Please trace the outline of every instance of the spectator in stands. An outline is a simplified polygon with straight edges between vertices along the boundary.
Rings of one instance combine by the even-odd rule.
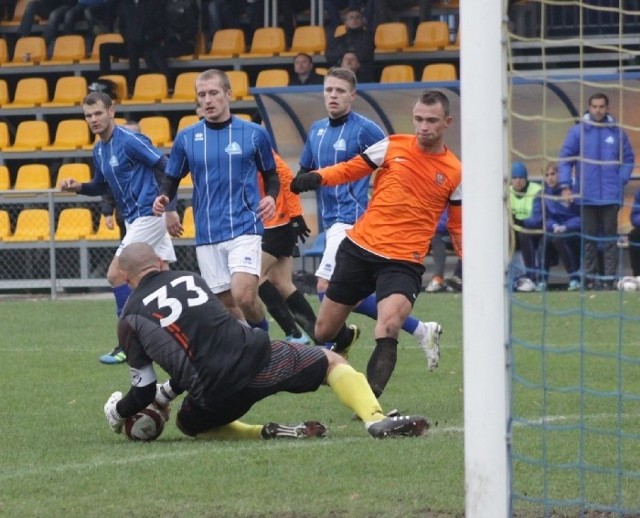
[[[528,172],[524,163],[515,161],[512,165],[510,193],[510,204],[516,239],[516,247],[520,250],[525,270],[524,274],[519,274],[515,280],[515,290],[523,292],[535,291],[537,284],[537,271],[538,266],[537,253],[540,234],[526,231],[540,227],[539,221],[533,219],[533,211],[535,199],[540,196],[542,186],[538,183],[528,181]]]
[[[375,49],[373,32],[369,31],[365,26],[365,18],[359,9],[351,8],[345,13],[344,21],[347,32],[343,35],[329,40],[325,54],[328,66],[340,66],[344,54],[348,51],[355,52],[360,63],[360,67],[358,80],[364,82],[369,82],[373,80],[373,67],[374,53]]]
[[[263,308],[258,297],[258,287],[261,269],[263,222],[274,215],[277,196],[280,188],[270,137],[264,128],[231,115],[230,106],[232,97],[230,79],[222,70],[212,69],[200,73],[195,82],[196,96],[204,111],[204,119],[180,131],[175,138],[160,193],[154,203],[154,213],[162,215],[169,200],[175,197],[181,178],[191,172],[194,186],[193,208],[196,233],[196,249],[199,268],[214,292],[236,319],[244,321],[252,327],[269,328]],[[259,189],[258,170],[264,181],[264,197]],[[199,194],[203,189],[209,192],[221,194],[202,198]]]
[[[570,202],[578,204],[582,210],[582,231],[584,238],[584,255],[583,262],[586,288],[611,289],[615,287],[618,262],[617,241],[618,212],[622,203],[624,186],[628,183],[634,167],[635,156],[626,132],[617,124],[613,116],[608,113],[609,99],[605,93],[595,93],[589,97],[587,110],[580,122],[570,129],[560,151],[559,178],[563,196]],[[598,273],[598,244],[600,240],[604,249],[602,270],[604,277],[600,279]]]
[[[75,25],[82,20],[86,20],[90,36],[106,32],[113,32],[117,8],[118,0],[78,0],[76,4],[67,10],[64,16],[64,34],[72,34],[76,32]]]
[[[62,21],[65,14],[69,8],[73,6],[73,0],[30,0],[26,6],[17,31],[19,37],[29,36],[32,32],[33,26],[37,18],[47,20],[43,33],[47,45],[51,51],[54,41],[58,34],[58,28]]]
[[[18,0],[0,0],[0,20],[4,21],[5,20],[11,20],[15,11],[15,7]]]
[[[139,58],[144,58],[148,71],[165,74],[170,80],[164,45],[164,37],[167,30],[167,18],[165,9],[159,9],[156,0],[121,0],[118,10],[119,31],[123,37],[124,43],[105,43],[100,46],[100,75],[106,75],[111,73],[111,57],[129,59],[129,90],[133,89],[137,77],[139,73]]]
[[[433,260],[433,275],[431,280],[425,289],[426,293],[435,293],[445,291],[460,291],[462,284],[462,259],[458,257],[453,276],[449,279],[445,279],[445,271],[447,250],[454,250],[453,244],[447,227],[448,217],[448,211],[444,211],[441,216],[436,228],[436,232],[431,242],[430,253]]]
[[[294,73],[290,79],[290,85],[306,85],[323,84],[324,78],[315,71],[313,62],[311,56],[305,53],[298,53],[294,59]]]
[[[348,50],[342,57],[340,65],[341,68],[345,68],[352,71],[356,76],[358,82],[365,82],[362,77],[360,61],[359,60],[356,51]]]
[[[119,267],[119,257],[124,247],[133,242],[141,241],[153,246],[157,254],[162,257],[168,270],[168,263],[175,262],[176,258],[170,235],[178,237],[183,231],[176,209],[177,199],[172,199],[171,206],[166,212],[166,218],[160,219],[152,214],[152,203],[158,191],[158,179],[162,175],[168,160],[161,151],[153,147],[149,139],[140,133],[136,133],[115,124],[115,109],[112,99],[104,92],[90,92],[83,101],[82,108],[85,119],[93,134],[100,136],[93,149],[94,176],[90,182],[81,183],[72,178],[63,179],[59,187],[62,191],[73,192],[89,196],[101,196],[110,190],[127,224],[127,229],[108,269],[107,278],[112,288],[116,304],[116,314],[120,315],[131,291]],[[120,343],[113,351],[100,357],[100,362],[106,364],[121,364],[127,359]]]
[[[550,267],[556,262],[557,258],[561,260],[569,276],[568,291],[580,290],[580,228],[580,210],[577,205],[560,199],[562,189],[558,183],[558,168],[556,163],[549,163],[544,170],[544,180],[543,197],[535,197],[532,221],[534,227],[544,228],[545,232],[544,236],[541,240],[542,256],[542,267],[541,281],[536,288],[540,291],[546,289],[546,284]]]
[[[628,237],[629,245],[629,258],[633,276],[636,277],[640,276],[640,189],[638,189],[635,194],[634,201],[630,215],[630,221],[633,227],[629,233]]]
[[[340,242],[335,257],[335,266],[319,311],[316,326],[316,339],[331,340],[348,316],[362,301],[372,297],[376,309],[375,346],[367,367],[367,377],[375,395],[381,395],[396,366],[399,333],[406,321],[412,318],[410,314],[421,286],[425,258],[439,218],[443,211],[449,210],[448,226],[457,252],[462,257],[461,206],[461,165],[459,159],[444,145],[444,137],[452,122],[449,99],[441,91],[425,90],[413,105],[412,114],[414,134],[396,134],[380,140],[346,162],[298,174],[290,186],[293,193],[339,185],[365,178],[377,171],[370,202],[364,212]],[[430,369],[438,367],[441,326],[433,321],[429,327],[429,339],[423,344]]]
[[[418,22],[427,21],[431,18],[432,10],[433,0],[368,0],[366,4],[364,12],[372,31],[380,24],[399,20],[399,15],[414,7],[418,7]]]

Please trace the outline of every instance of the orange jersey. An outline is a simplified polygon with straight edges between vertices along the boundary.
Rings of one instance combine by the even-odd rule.
[[[282,158],[278,154],[273,152],[276,165],[276,169],[280,183],[280,191],[276,199],[276,203],[274,216],[268,220],[263,222],[265,229],[281,226],[289,222],[291,218],[301,215],[303,212],[299,196],[290,191],[290,185],[293,178],[293,174],[290,168]],[[264,182],[261,174],[259,172],[258,177],[262,197],[264,195]]]
[[[390,259],[422,264],[427,253],[442,212],[449,206],[449,217],[448,228],[457,254],[462,257],[461,222],[461,162],[448,148],[441,154],[429,154],[418,148],[416,136],[410,135],[392,135],[371,146],[360,155],[346,162],[318,170],[322,176],[322,185],[335,185],[359,179],[377,169],[373,186],[372,196],[367,209],[347,235],[357,245],[379,256]]]

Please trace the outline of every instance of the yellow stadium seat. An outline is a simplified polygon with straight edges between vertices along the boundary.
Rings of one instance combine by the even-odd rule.
[[[141,133],[149,137],[153,145],[157,147],[162,147],[170,145],[172,141],[172,137],[170,123],[167,117],[163,116],[149,116],[140,118],[139,123],[141,129]]]
[[[388,83],[411,82],[415,82],[415,74],[411,65],[388,65],[383,67],[380,80],[380,83]]]
[[[120,101],[122,105],[129,104],[152,104],[168,98],[168,88],[167,79],[164,74],[156,73],[145,73],[139,75],[136,79],[133,93],[130,99],[124,99]]]
[[[345,34],[346,34],[346,26],[343,24],[341,24],[337,26],[334,32],[334,38],[336,38]]]
[[[114,229],[109,229],[106,225],[106,219],[104,215],[101,215],[99,223],[98,228],[95,233],[87,237],[88,240],[121,240],[120,229],[119,227],[114,220]]]
[[[255,30],[249,52],[240,54],[240,58],[270,57],[278,55],[286,50],[285,35],[284,30],[279,27],[261,27]]]
[[[7,81],[3,79],[0,79],[0,107],[1,107],[9,103],[9,91]]]
[[[324,67],[315,67],[315,71],[320,75],[325,76],[328,72],[328,68]]]
[[[324,27],[318,26],[300,26],[295,29],[289,51],[280,53],[283,56],[294,56],[300,53],[305,53],[310,55],[319,54],[324,54],[326,47],[326,36]]]
[[[46,59],[47,55],[46,43],[44,38],[40,36],[25,36],[19,38],[16,42],[13,55],[11,60],[3,65],[3,67],[18,66],[30,66],[36,64],[38,64]]]
[[[456,69],[453,64],[443,63],[435,63],[424,66],[421,79],[423,82],[434,81],[454,81],[458,79]]]
[[[379,24],[376,28],[374,36],[375,53],[397,52],[402,51],[409,46],[408,28],[404,22],[390,22]]]
[[[9,60],[9,53],[7,43],[5,38],[0,38],[0,65],[1,65],[8,62]]]
[[[230,82],[233,99],[236,100],[246,99],[249,95],[249,81],[247,72],[243,70],[232,70],[226,72]]]
[[[242,120],[249,121],[247,122],[251,122],[254,120],[253,119],[250,114],[244,113],[233,113],[233,115]]]
[[[5,165],[0,165],[0,190],[9,190],[10,188],[10,175],[8,167]]]
[[[55,39],[51,57],[42,61],[41,65],[57,65],[78,63],[86,57],[86,51],[85,40],[83,36],[75,34],[61,35]]]
[[[51,235],[50,230],[50,219],[48,210],[44,209],[23,209],[18,215],[15,230],[13,235],[4,238],[4,241],[12,242],[29,241],[36,241],[49,240]]]
[[[54,237],[55,241],[68,241],[83,240],[94,234],[92,215],[90,209],[86,208],[65,208],[60,213]]]
[[[419,24],[417,28],[414,40],[413,45],[404,50],[415,52],[433,51],[445,48],[449,43],[449,28],[447,23],[442,21],[424,21]]]
[[[47,146],[42,146],[43,151],[71,150],[81,149],[91,143],[91,135],[86,121],[82,119],[67,119],[59,122],[56,131],[54,140],[52,144]]]
[[[195,81],[200,74],[199,72],[182,72],[176,77],[173,94],[170,98],[161,100],[164,103],[196,103]]]
[[[23,15],[27,4],[31,0],[18,0],[15,4],[13,14],[11,19],[2,22],[2,25],[11,26],[18,26],[21,21]]]
[[[179,187],[182,188],[189,188],[193,187],[193,182],[191,174],[192,173],[188,173],[187,175],[180,180]]]
[[[190,206],[186,207],[182,219],[183,233],[181,237],[185,239],[191,239],[195,238],[195,228],[193,212],[193,208]]]
[[[279,87],[286,87],[289,83],[289,72],[285,69],[263,69],[258,74],[255,86],[256,88]]]
[[[0,210],[0,241],[5,240],[5,238],[11,237],[11,228],[9,215],[8,211],[4,210]]]
[[[13,101],[2,106],[6,109],[23,108],[32,108],[40,105],[45,102],[49,101],[48,85],[46,79],[42,77],[30,77],[20,79],[17,84],[15,89]]]
[[[215,32],[213,37],[210,51],[199,56],[200,59],[226,59],[235,57],[245,52],[246,48],[244,33],[241,29],[222,29]]]
[[[85,163],[68,163],[60,166],[58,170],[55,182],[53,187],[58,187],[64,179],[72,178],[81,183],[88,183],[91,179],[91,170],[89,165]]]
[[[191,114],[193,115],[185,115],[181,117],[178,123],[177,132],[178,132],[190,125],[197,123],[201,119],[197,116],[199,115]]]
[[[88,92],[88,87],[86,79],[81,76],[65,76],[57,79],[53,97],[50,102],[46,102],[42,103],[42,107],[79,106]]]
[[[122,35],[119,33],[104,33],[96,36],[94,40],[90,56],[86,58],[80,60],[81,63],[99,63],[100,54],[100,46],[104,43],[123,43],[124,41]]]
[[[4,149],[3,152],[30,152],[38,150],[45,146],[50,144],[49,128],[46,121],[32,120],[23,121],[18,124],[13,145]]]
[[[44,164],[26,164],[19,167],[13,189],[16,190],[36,190],[51,189],[51,181],[49,167]]]
[[[117,74],[111,74],[107,75],[103,75],[98,78],[112,81],[116,85],[116,89],[115,94],[118,101],[122,101],[128,99],[128,88],[126,76]]]
[[[0,151],[4,150],[10,146],[10,136],[7,122],[0,121]]]

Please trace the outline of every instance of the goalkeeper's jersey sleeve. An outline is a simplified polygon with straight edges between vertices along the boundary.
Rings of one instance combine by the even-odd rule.
[[[461,165],[459,160],[447,147],[443,153],[432,154],[422,151],[418,146],[416,137],[412,135],[392,135],[371,146],[359,156],[347,162],[319,170],[323,178],[323,185],[334,185],[360,178],[377,169],[373,186],[372,196],[367,209],[347,235],[354,243],[375,254],[385,258],[422,264],[427,253],[441,214],[449,206],[449,230],[461,256]]]

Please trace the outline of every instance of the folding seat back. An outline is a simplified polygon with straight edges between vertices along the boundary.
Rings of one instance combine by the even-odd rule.
[[[182,219],[183,233],[181,237],[185,239],[195,239],[195,226],[194,221],[193,208],[190,206],[186,207]]]
[[[286,50],[285,36],[283,28],[278,27],[261,27],[255,30],[249,53],[240,54],[240,57],[266,57],[275,56]]]
[[[49,97],[47,81],[44,77],[27,77],[19,80],[16,86],[13,101],[3,106],[5,108],[25,108],[39,106],[44,103],[49,101]]]
[[[233,96],[234,100],[239,100],[245,98],[249,96],[249,81],[247,72],[243,70],[234,70],[228,71],[226,73],[229,79],[231,85],[231,89]]]
[[[415,81],[415,74],[411,65],[388,65],[383,68],[381,75],[380,83],[388,83],[411,82]]]
[[[162,100],[163,103],[188,103],[190,102],[195,103],[196,99],[195,84],[196,79],[200,74],[197,72],[181,72],[176,78],[173,94],[171,98]]]
[[[75,34],[70,34],[68,35],[60,35],[55,40],[51,58],[43,60],[42,64],[46,65],[53,64],[57,65],[62,64],[70,64],[77,63],[86,57],[86,51],[85,40],[83,36]]]
[[[116,74],[107,74],[99,77],[99,79],[103,79],[111,81],[115,84],[115,93],[117,101],[122,101],[128,99],[129,94],[128,91],[127,79],[124,75]]]
[[[43,107],[74,106],[79,106],[88,92],[88,87],[86,79],[81,76],[66,76],[58,78],[56,84],[53,97],[50,102],[41,103]]]
[[[10,146],[10,135],[7,122],[0,121],[0,151],[2,151]]]
[[[114,229],[109,229],[106,224],[106,219],[104,215],[101,215],[98,226],[98,228],[95,233],[87,237],[88,240],[103,240],[107,241],[112,240],[121,240],[120,230],[119,226],[114,222]]]
[[[63,241],[82,240],[86,239],[94,233],[91,210],[87,208],[65,208],[60,213],[54,237],[55,241]]]
[[[99,63],[100,53],[100,46],[105,43],[123,43],[124,41],[122,35],[119,33],[104,33],[96,36],[93,43],[91,51],[89,57],[81,60],[82,63]]]
[[[85,146],[90,144],[91,138],[89,128],[85,120],[77,119],[66,119],[59,122],[56,131],[54,140],[52,144],[41,148],[45,151],[70,150],[82,149]]]
[[[4,210],[0,210],[0,241],[11,236],[11,228],[9,215],[8,211]]]
[[[8,167],[5,165],[0,165],[0,190],[9,190],[10,188],[10,175]]]
[[[423,82],[436,81],[453,81],[457,80],[457,74],[455,66],[453,64],[445,63],[432,63],[424,67],[421,79]]]
[[[192,115],[185,115],[181,117],[178,123],[177,132],[178,132],[187,127],[198,122],[199,122],[200,118],[196,115],[194,114],[190,114]]]
[[[407,26],[404,22],[390,22],[379,24],[376,28],[374,36],[374,40],[375,52],[379,53],[384,52],[399,52],[409,47],[409,42]]]
[[[424,21],[419,24],[417,28],[413,44],[408,50],[413,51],[425,51],[443,49],[449,44],[449,28],[447,23],[442,21]]]
[[[4,66],[26,66],[40,63],[46,59],[47,55],[47,51],[45,39],[41,36],[24,36],[17,39],[16,44],[15,44],[13,56],[10,62],[3,65]]]
[[[326,36],[324,27],[316,26],[300,26],[295,29],[289,51],[280,54],[287,56],[294,56],[299,53],[305,53],[310,55],[317,54],[324,54],[326,47]]]
[[[0,65],[7,63],[10,59],[7,42],[5,38],[0,38]]]
[[[54,186],[58,188],[62,181],[69,178],[72,178],[81,183],[88,183],[91,179],[91,170],[89,165],[85,163],[68,163],[60,166],[58,170]]]
[[[48,125],[46,121],[34,120],[22,121],[18,124],[13,145],[4,149],[4,152],[26,152],[35,151],[45,146],[50,144],[50,138]]]
[[[240,29],[221,29],[216,31],[213,37],[210,52],[200,56],[201,59],[214,58],[228,58],[235,57],[245,52],[246,46],[244,32]]]
[[[154,146],[158,147],[162,147],[170,144],[172,140],[171,128],[168,118],[164,116],[148,116],[140,119],[139,122],[142,134],[146,135],[151,141]]]
[[[263,69],[258,74],[255,85],[257,88],[276,87],[284,87],[289,85],[289,74],[287,70],[283,69]]]
[[[168,98],[168,88],[167,79],[164,74],[156,73],[145,73],[138,76],[135,81],[133,94],[130,99],[121,100],[121,104],[138,104],[142,103],[151,104]]]
[[[49,240],[51,235],[50,228],[50,222],[49,211],[45,209],[23,209],[18,215],[14,234],[5,238],[4,240],[13,242],[20,241],[36,241]]]
[[[44,164],[26,164],[19,167],[14,186],[14,190],[36,190],[51,189],[51,181],[49,167]]]
[[[9,97],[9,90],[8,85],[6,80],[2,79],[0,79],[0,107],[9,103],[10,102]]]

